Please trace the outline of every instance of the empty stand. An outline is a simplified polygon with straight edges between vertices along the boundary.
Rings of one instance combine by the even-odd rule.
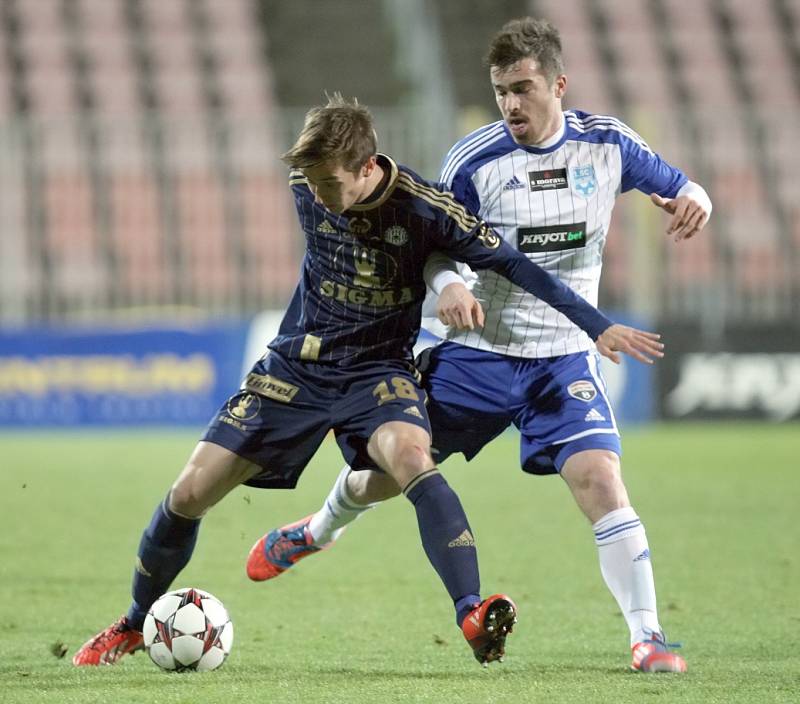
[[[732,76],[710,8],[710,2],[684,2],[680,0],[662,0],[671,27],[672,38],[683,61],[685,69],[683,77],[695,103],[719,109],[731,109],[737,105],[738,101],[732,81]]]
[[[233,275],[230,259],[230,251],[225,240],[225,216],[222,187],[217,178],[207,171],[200,169],[194,171],[186,170],[177,176],[176,193],[180,220],[181,248],[189,275],[183,282],[189,286],[187,299],[203,304],[230,300]]]
[[[568,82],[565,106],[573,107],[597,114],[618,114],[619,106],[614,101],[606,70],[597,46],[597,33],[585,12],[576,12],[573,7],[561,0],[539,0],[536,4],[538,12],[545,18],[554,23],[561,33],[564,58]]]
[[[249,273],[246,283],[252,295],[273,299],[278,295],[288,302],[288,294],[295,286],[299,276],[299,254],[304,248],[303,235],[295,218],[286,174],[273,175],[249,171],[241,175],[242,202],[245,221],[244,238],[250,258]]]
[[[629,99],[634,113],[649,112],[660,112],[676,101],[661,50],[659,35],[653,25],[645,3],[620,0],[602,0],[599,4],[605,13],[608,25],[614,29],[609,34],[612,47],[615,53],[622,86]]]
[[[383,3],[258,0],[9,0],[0,5],[0,257],[0,315],[58,316],[112,306],[190,303],[211,311],[248,311],[285,302],[296,281],[302,242],[279,156],[307,106],[321,102],[324,90],[341,90],[375,107],[383,141],[403,148],[428,143],[420,138],[440,128],[412,115]],[[458,110],[479,106],[483,121],[497,115],[482,59],[490,36],[508,19],[530,13],[550,18],[561,30],[569,82],[565,106],[622,117],[665,157],[707,187],[716,206],[710,228],[698,239],[676,245],[661,233],[662,216],[640,196],[623,197],[614,215],[606,251],[604,299],[624,303],[632,294],[633,245],[654,248],[653,293],[666,309],[699,316],[708,300],[726,315],[773,315],[796,309],[800,294],[800,212],[796,158],[800,145],[797,127],[800,92],[800,7],[790,0],[646,0],[498,0],[442,0],[433,5]]]
[[[268,40],[267,51],[274,73],[276,94],[282,105],[307,107],[323,100],[325,91],[340,90],[344,95],[355,96],[372,107],[401,105],[406,95],[406,89],[392,65],[395,55],[393,38],[383,20],[382,3],[356,0],[339,0],[335,2],[287,2],[283,0],[260,0],[257,5],[261,26]]]

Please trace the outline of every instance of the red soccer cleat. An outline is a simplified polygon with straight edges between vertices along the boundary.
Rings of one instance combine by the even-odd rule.
[[[85,643],[73,656],[72,661],[75,666],[113,665],[125,655],[144,649],[142,633],[134,629],[129,625],[126,617],[122,616],[121,618]]]
[[[505,654],[505,642],[507,635],[511,633],[514,625],[517,621],[515,604],[507,595],[497,594],[487,598],[472,610],[462,623],[462,631],[467,641],[473,649],[476,659],[485,666],[490,662],[497,660],[502,661]]]
[[[313,539],[307,527],[314,513],[302,519],[274,530],[264,536],[255,543],[250,551],[246,566],[247,576],[254,581],[263,581],[277,577],[295,564],[299,560],[328,548],[332,543],[328,543],[322,546],[313,545]]]
[[[687,671],[687,665],[685,659],[679,655],[669,650],[663,633],[653,633],[650,639],[635,644],[632,648],[632,660],[631,669],[643,673],[653,673],[664,672],[683,673]]]

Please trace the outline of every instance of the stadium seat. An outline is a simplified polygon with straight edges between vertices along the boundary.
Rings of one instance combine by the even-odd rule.
[[[557,0],[543,0],[537,3],[538,12],[559,27],[564,45],[564,58],[569,81],[566,102],[567,106],[580,108],[596,114],[618,114],[618,106],[614,105],[609,89],[608,75],[597,47],[596,33],[591,26],[585,12],[572,12],[566,4]]]
[[[303,248],[303,236],[293,214],[286,173],[265,174],[261,170],[241,173],[241,189],[244,217],[244,242],[251,262],[247,285],[258,292],[260,296],[269,299],[286,295],[296,284],[299,273],[300,256]]]
[[[180,239],[183,262],[187,269],[186,283],[191,285],[191,298],[201,304],[217,304],[230,302],[233,279],[232,265],[235,260],[237,243],[233,232],[226,231],[223,189],[217,177],[206,170],[187,171],[177,176],[176,197],[180,227]]]
[[[126,292],[132,305],[152,305],[164,300],[168,293],[168,264],[165,260],[164,235],[156,183],[152,176],[145,171],[136,169],[125,170],[121,168],[115,171],[110,185],[112,224],[120,281]]]

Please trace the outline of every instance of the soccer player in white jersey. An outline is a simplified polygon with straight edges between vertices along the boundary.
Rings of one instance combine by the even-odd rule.
[[[453,325],[446,341],[430,350],[426,378],[433,438],[439,461],[460,450],[469,459],[512,423],[520,430],[522,469],[533,474],[559,473],[592,526],[602,574],[629,626],[633,669],[642,672],[685,672],[684,658],[669,650],[658,617],[650,552],[643,524],[632,507],[621,476],[619,435],[592,341],[567,318],[490,271],[476,273],[471,295],[455,265],[443,257],[428,264],[428,283],[439,296],[438,313],[442,322]],[[597,303],[602,253],[616,196],[635,187],[671,216],[666,231],[677,241],[691,238],[704,227],[712,208],[704,189],[658,157],[634,131],[615,118],[561,108],[567,85],[558,30],[546,21],[524,18],[507,23],[491,42],[487,62],[502,120],[480,128],[455,144],[446,157],[441,177],[459,200],[488,222],[511,244],[593,303]],[[345,467],[320,511],[296,523],[271,532],[263,544],[276,576],[300,559],[329,545],[347,525],[372,504],[400,492],[390,479],[373,472],[351,472]]]

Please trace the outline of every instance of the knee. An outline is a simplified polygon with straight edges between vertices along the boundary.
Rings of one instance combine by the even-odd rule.
[[[420,445],[412,441],[400,443],[393,458],[393,465],[405,479],[410,480],[433,467],[433,462],[429,451]]]
[[[200,518],[209,507],[206,503],[199,489],[199,482],[195,480],[199,469],[194,463],[189,462],[171,488],[169,496],[169,506],[172,511],[181,516],[189,518]]]
[[[608,490],[612,490],[622,485],[621,471],[618,457],[614,453],[608,452],[603,452],[597,458],[593,469],[590,473],[591,481],[599,487]]]
[[[368,444],[368,451],[373,460],[394,479],[401,489],[410,481],[423,472],[433,468],[434,464],[430,452],[430,439],[428,434],[420,428],[407,423],[394,422],[385,424],[374,433]]]
[[[612,452],[599,450],[588,453],[586,457],[574,456],[575,462],[568,461],[564,468],[567,472],[569,483],[577,489],[586,492],[609,494],[617,493],[620,489],[624,492],[624,486],[622,482],[620,465],[618,456]]]

